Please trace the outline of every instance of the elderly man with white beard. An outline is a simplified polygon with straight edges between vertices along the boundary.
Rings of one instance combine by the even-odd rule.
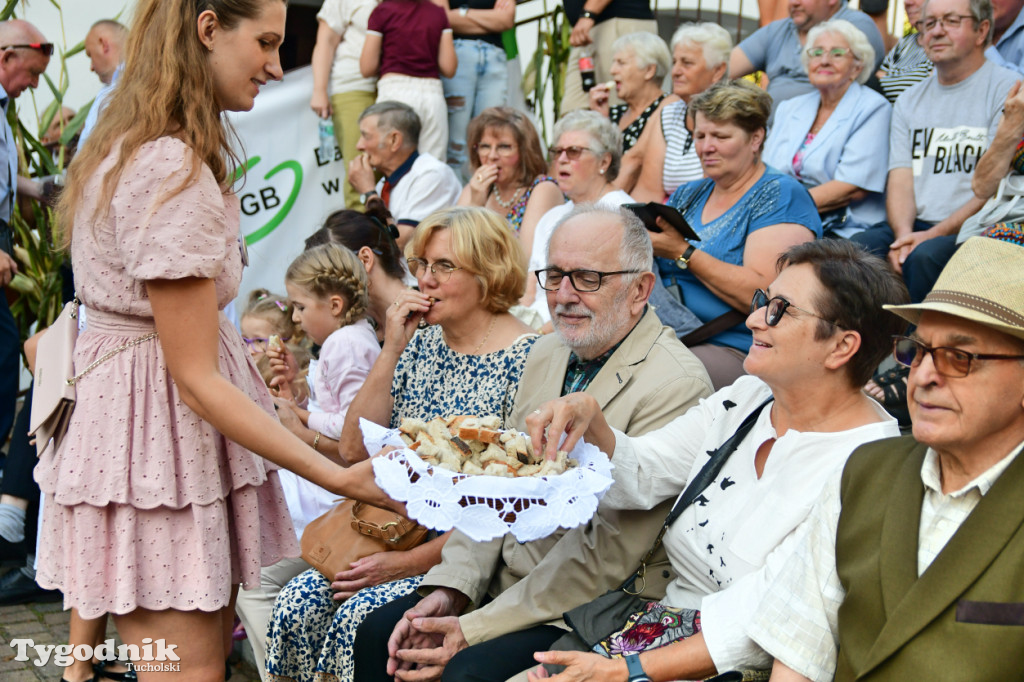
[[[417,593],[374,611],[358,630],[355,648],[355,680],[438,680],[443,670],[445,680],[505,680],[531,665],[533,651],[544,650],[565,632],[557,624],[562,613],[618,585],[650,547],[669,508],[646,511],[613,511],[600,508],[589,524],[521,545],[510,535],[480,544],[456,531],[445,546],[441,563],[428,573]],[[545,268],[536,272],[539,285],[546,293],[555,332],[537,341],[527,361],[509,423],[524,430],[526,417],[546,401],[581,390],[594,397],[617,428],[636,436],[666,424],[711,393],[711,383],[700,361],[678,341],[672,329],[663,326],[647,303],[654,283],[651,242],[642,223],[630,212],[579,205],[557,225],[550,240]],[[671,575],[663,553],[648,570],[646,595],[663,594]],[[568,572],[575,576],[571,582],[559,578]]]

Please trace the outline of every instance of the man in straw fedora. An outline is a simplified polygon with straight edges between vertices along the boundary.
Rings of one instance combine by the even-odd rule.
[[[1024,457],[1018,456],[1024,444],[1024,246],[996,238],[974,237],[952,257],[923,303],[884,307],[918,326],[911,335],[894,339],[894,358],[909,367],[908,396],[914,435],[867,444],[858,449],[792,540],[803,545],[771,580],[771,587],[747,633],[776,659],[772,680],[1007,680],[1024,678]]]

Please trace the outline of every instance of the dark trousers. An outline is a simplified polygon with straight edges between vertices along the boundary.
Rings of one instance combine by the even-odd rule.
[[[535,664],[533,652],[546,651],[565,631],[554,626],[540,625],[493,639],[467,648],[455,655],[445,668],[441,682],[503,682]],[[422,598],[414,593],[394,601],[372,612],[358,628],[354,649],[354,679],[360,682],[391,682],[392,678],[386,674],[387,643],[395,627],[406,611],[414,606]]]
[[[33,476],[33,470],[37,460],[35,446],[29,443],[28,433],[32,390],[31,385],[15,421],[9,450],[3,466],[3,478],[0,487],[0,494],[8,494],[27,500],[29,504],[26,514],[25,527],[26,546],[30,553],[34,552],[38,521],[38,509],[40,490]]]
[[[912,302],[919,303],[930,292],[943,268],[957,249],[956,235],[937,237],[920,243],[907,258],[903,265],[903,278],[909,291]],[[887,221],[875,225],[854,236],[850,240],[859,244],[871,253],[885,259],[889,252],[889,246],[896,238]],[[930,228],[932,224],[917,220],[914,226],[914,232]]]
[[[7,302],[5,289],[0,286],[0,443],[5,441],[14,421],[20,370],[20,341],[18,329]]]

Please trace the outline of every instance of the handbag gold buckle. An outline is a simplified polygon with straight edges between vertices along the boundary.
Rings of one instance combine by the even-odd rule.
[[[401,535],[398,529],[399,523],[395,521],[392,521],[380,526],[381,535],[381,539],[392,544],[397,544],[401,539]],[[395,529],[393,530],[389,531],[389,529]]]

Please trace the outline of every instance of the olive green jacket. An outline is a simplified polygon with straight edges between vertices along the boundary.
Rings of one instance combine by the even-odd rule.
[[[926,448],[909,437],[868,443],[852,455],[844,471],[841,490],[842,508],[837,532],[836,555],[838,575],[847,593],[838,615],[839,658],[835,680],[1024,680],[1024,456],[1018,456],[998,479],[924,573],[917,577],[918,533],[924,490],[920,472]]]

